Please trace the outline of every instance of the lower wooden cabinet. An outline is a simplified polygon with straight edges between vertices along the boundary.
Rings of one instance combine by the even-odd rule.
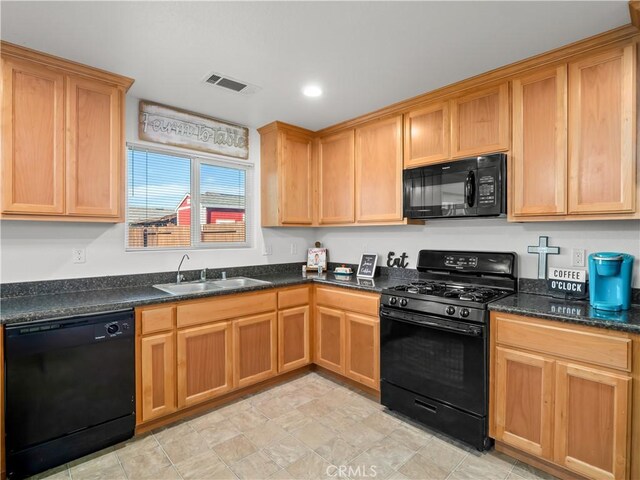
[[[379,319],[376,317],[372,317],[351,313],[346,313],[345,317],[346,325],[345,374],[349,377],[357,381],[374,389],[378,389],[380,372],[379,361]]]
[[[284,372],[301,367],[310,363],[310,326],[309,305],[283,310],[278,313],[278,372]]]
[[[640,362],[631,355],[640,352],[640,337],[623,333],[559,323],[493,312],[491,316],[492,348],[490,355],[492,363],[491,420],[490,428],[498,449],[504,445],[543,463],[537,466],[549,468],[551,473],[568,476],[566,471],[589,478],[620,480],[635,478],[633,474],[640,466],[631,454],[632,434],[633,429],[640,431],[640,420],[633,416],[632,377],[640,375]]]
[[[178,408],[184,408],[218,396],[229,391],[233,388],[233,364],[231,342],[232,329],[231,322],[219,322],[209,325],[183,329],[177,332],[177,386]]]
[[[627,473],[630,395],[631,377],[570,363],[558,362],[556,367],[555,432],[555,462],[569,469],[591,478],[601,478],[624,479]]]
[[[175,364],[175,332],[167,332],[141,338],[140,346],[141,420],[144,422],[173,413],[176,409],[175,386],[176,375]]]
[[[345,326],[345,313],[339,310],[318,306],[316,309],[316,336],[315,363],[323,367],[338,373],[344,374]]]
[[[234,338],[233,359],[235,387],[244,387],[277,375],[277,326],[275,313],[261,315],[235,320],[233,324],[233,334]]]

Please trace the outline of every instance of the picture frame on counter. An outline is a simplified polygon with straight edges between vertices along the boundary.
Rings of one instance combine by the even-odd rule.
[[[308,248],[307,265],[307,270],[315,271],[320,267],[326,271],[327,267],[327,248]]]
[[[360,260],[357,273],[357,277],[366,278],[373,278],[375,274],[375,271],[377,263],[377,254],[373,253],[363,253]]]

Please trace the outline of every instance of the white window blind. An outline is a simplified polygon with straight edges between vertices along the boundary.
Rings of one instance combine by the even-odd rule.
[[[234,164],[197,155],[187,156],[166,151],[153,151],[129,145],[128,150],[127,203],[127,249],[147,249],[197,247],[212,247],[225,248],[250,246],[252,242],[248,208],[252,183],[252,166]]]

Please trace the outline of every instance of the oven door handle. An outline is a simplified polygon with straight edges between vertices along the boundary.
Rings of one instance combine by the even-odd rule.
[[[476,192],[475,183],[475,174],[473,170],[470,170],[467,175],[465,182],[465,197],[466,203],[468,207],[473,207],[475,203],[475,190]]]
[[[457,325],[445,324],[436,320],[431,321],[429,320],[422,320],[418,321],[399,316],[388,315],[383,311],[383,317],[393,321],[399,321],[405,323],[428,328],[433,328],[441,330],[474,337],[481,337],[483,334],[483,327],[479,326],[464,324]]]

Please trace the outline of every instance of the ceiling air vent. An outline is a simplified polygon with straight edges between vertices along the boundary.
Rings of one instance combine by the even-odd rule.
[[[260,90],[260,87],[243,82],[213,72],[212,74],[205,78],[205,82],[227,90],[245,95],[253,94]]]

